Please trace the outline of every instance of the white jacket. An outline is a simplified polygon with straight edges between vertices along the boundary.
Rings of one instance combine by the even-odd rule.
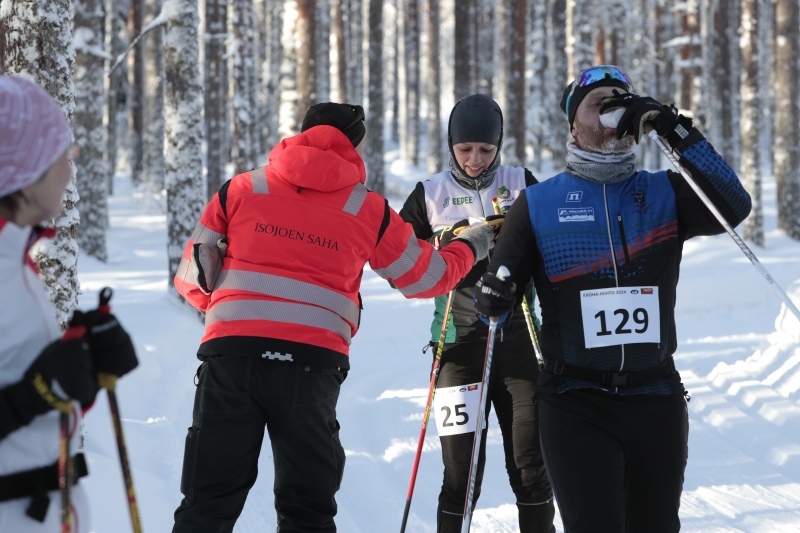
[[[0,321],[0,389],[21,381],[26,371],[46,346],[60,337],[61,333],[55,317],[55,311],[29,258],[28,252],[36,237],[31,227],[21,227],[0,217]],[[59,459],[59,412],[51,410],[0,440],[0,476],[50,465]],[[57,524],[60,504],[57,491],[49,493],[51,500],[45,523],[36,522],[24,514],[30,498],[0,502],[0,532],[54,532],[51,523]],[[73,527],[73,531],[88,531],[89,524],[85,496],[77,484],[73,489],[73,505],[79,529]],[[70,450],[73,455],[77,452],[80,441],[78,428],[82,417],[80,406],[75,402],[70,423],[71,437]]]

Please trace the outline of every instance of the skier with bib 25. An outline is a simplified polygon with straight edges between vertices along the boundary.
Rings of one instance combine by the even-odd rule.
[[[417,184],[400,212],[401,217],[412,224],[417,236],[436,244],[446,243],[453,237],[454,229],[494,215],[493,198],[502,213],[506,211],[525,188],[538,182],[527,168],[502,165],[500,154],[503,137],[503,120],[501,108],[490,98],[480,93],[463,98],[452,109],[448,127],[448,145],[450,152],[450,168]],[[498,329],[488,396],[494,406],[502,434],[506,468],[518,508],[521,533],[553,533],[554,506],[539,447],[537,413],[531,400],[539,370],[524,314],[518,301],[514,318]],[[488,329],[475,315],[472,297],[475,283],[486,270],[489,259],[476,263],[454,292],[436,385],[438,390],[481,382]],[[444,473],[437,514],[437,532],[460,532],[462,526],[475,427],[470,431],[464,415],[456,416],[459,405],[455,405],[442,405],[435,414],[449,428],[444,436],[440,435]],[[435,355],[445,312],[447,296],[440,296],[437,300],[431,330],[433,351]],[[486,439],[484,435],[481,445],[474,500],[479,497],[484,468]],[[532,286],[528,277],[528,303],[533,304]],[[444,391],[436,399],[454,396]],[[479,391],[475,387],[473,394],[479,398]],[[452,420],[443,421],[449,412]],[[487,417],[491,406],[487,401]]]
[[[541,346],[545,362],[536,390],[543,453],[566,533],[609,532],[673,533],[681,529],[678,513],[688,451],[688,419],[684,388],[672,357],[677,347],[674,313],[682,245],[693,236],[722,234],[724,229],[679,173],[637,171],[632,146],[651,128],[668,143],[682,164],[733,227],[750,213],[751,201],[736,175],[687,117],[651,98],[634,95],[629,77],[618,67],[603,64],[583,71],[565,90],[560,104],[570,126],[566,171],[522,192],[509,213],[486,274],[475,287],[476,310],[484,317],[508,315],[515,300],[515,288],[533,276],[542,307]],[[501,265],[510,270],[513,280],[502,281],[494,274]],[[602,113],[621,114],[616,128]]]

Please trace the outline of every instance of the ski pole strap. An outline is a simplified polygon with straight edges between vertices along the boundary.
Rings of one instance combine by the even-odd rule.
[[[634,388],[655,380],[669,376],[676,372],[673,356],[668,356],[662,363],[646,371],[625,373],[611,372],[604,372],[599,370],[567,364],[561,360],[557,360],[545,358],[543,370],[559,376],[570,377],[600,384],[603,388]]]
[[[31,518],[40,522],[44,521],[49,503],[47,492],[59,489],[58,470],[58,461],[50,465],[3,476],[0,476],[0,502],[21,498],[32,497],[32,500],[26,512]],[[73,485],[77,483],[79,478],[88,475],[88,469],[84,455],[79,453],[73,457]]]

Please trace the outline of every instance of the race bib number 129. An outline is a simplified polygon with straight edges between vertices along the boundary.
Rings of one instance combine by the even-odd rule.
[[[660,321],[658,287],[614,287],[616,288],[580,291],[581,307],[586,349],[600,347],[636,343],[660,343]]]

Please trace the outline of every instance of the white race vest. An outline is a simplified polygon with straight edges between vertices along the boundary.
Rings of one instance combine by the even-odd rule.
[[[453,177],[449,170],[435,175],[423,182],[428,220],[434,233],[438,232],[464,219],[469,219],[471,223],[481,221],[487,216],[495,214],[491,199],[496,197],[502,210],[508,209],[526,186],[525,179],[525,169],[521,167],[512,167],[501,165],[498,169],[492,184],[480,192],[462,187]]]

